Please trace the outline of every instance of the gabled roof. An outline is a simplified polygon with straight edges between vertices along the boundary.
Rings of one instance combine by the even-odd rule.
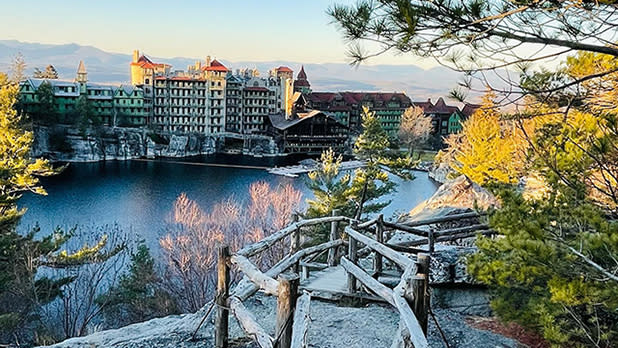
[[[304,106],[302,107],[306,106],[307,102],[307,101],[303,94],[299,92],[294,92],[293,96],[292,97],[292,101],[295,105],[300,103],[301,104]]]
[[[329,103],[333,101],[337,95],[337,93],[329,92],[313,92],[307,96],[309,101],[312,102],[319,102],[317,103],[325,102]]]
[[[145,55],[141,55],[138,59],[137,62],[132,62],[131,65],[139,66],[144,69],[154,69],[158,67],[165,67],[166,64],[162,63],[155,63],[147,57]]]
[[[482,106],[478,104],[472,104],[466,103],[461,112],[464,116],[469,117],[477,110]]]
[[[276,71],[281,72],[289,72],[293,73],[293,70],[286,66],[281,66],[277,68],[276,67]]]
[[[241,83],[243,81],[238,76],[230,74],[226,78],[227,81],[229,81]]]
[[[434,106],[434,105],[431,101],[431,99],[426,100],[428,101],[422,101],[418,102],[416,101],[412,102],[413,105],[421,108],[425,112],[429,112]]]
[[[120,88],[123,89],[126,94],[130,96],[131,95],[133,94],[135,90],[135,86],[131,85],[121,85]]]
[[[228,72],[229,70],[221,63],[216,59],[212,61],[210,66],[203,68],[203,70],[210,71],[224,72]]]
[[[429,112],[440,114],[451,114],[457,112],[459,112],[459,108],[456,106],[451,106],[447,105],[442,97],[440,97],[434,106]]]

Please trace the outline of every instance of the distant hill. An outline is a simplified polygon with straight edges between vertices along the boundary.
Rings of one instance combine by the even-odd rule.
[[[443,67],[438,67],[426,70],[414,65],[363,65],[356,67],[339,63],[326,63],[322,64],[303,64],[314,91],[404,91],[414,100],[436,99],[441,96],[445,96],[455,87],[461,75]],[[131,51],[126,54],[106,52],[95,47],[72,44],[54,45],[50,44],[28,43],[12,40],[0,40],[0,71],[6,71],[12,60],[21,51],[28,66],[27,72],[30,76],[36,67],[42,69],[49,64],[54,65],[61,78],[72,79],[75,75],[79,61],[84,59],[91,81],[98,82],[120,83],[129,81],[129,64],[131,60]],[[219,59],[230,68],[256,68],[263,74],[267,74],[269,69],[282,65],[288,66],[297,72],[303,63],[287,61],[253,62],[249,61],[231,62],[224,59]],[[171,64],[175,69],[182,70],[197,60],[204,60],[204,58],[188,58],[184,57],[166,58],[150,57],[154,60]]]

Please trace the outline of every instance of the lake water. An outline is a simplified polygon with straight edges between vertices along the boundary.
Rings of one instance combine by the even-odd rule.
[[[249,186],[256,181],[265,181],[273,185],[290,183],[303,192],[306,198],[312,194],[305,186],[306,177],[290,178],[270,174],[265,170],[200,166],[161,160],[149,162],[139,161],[117,161],[90,163],[73,163],[62,173],[42,181],[49,196],[27,194],[19,201],[19,205],[28,209],[20,224],[20,230],[24,231],[38,222],[44,234],[56,226],[67,227],[77,225],[100,225],[118,223],[124,230],[129,230],[140,239],[144,239],[151,248],[158,248],[158,239],[162,236],[165,221],[176,198],[183,192],[200,204],[203,209],[208,211],[212,205],[231,196],[240,201],[247,199]],[[390,197],[393,201],[384,211],[385,217],[390,218],[394,213],[407,211],[433,194],[438,186],[423,172],[417,172],[415,181],[404,181],[394,178],[399,183],[398,191]],[[291,158],[284,159],[208,156],[193,161],[216,163],[229,163],[268,166],[295,163],[297,159]]]

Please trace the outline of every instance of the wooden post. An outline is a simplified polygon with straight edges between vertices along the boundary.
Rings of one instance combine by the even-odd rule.
[[[429,229],[428,234],[428,250],[430,254],[434,252],[435,246],[434,248],[435,238],[435,234],[434,229],[433,227]]]
[[[311,296],[309,293],[305,293],[299,297],[296,306],[294,313],[291,347],[289,348],[303,348],[307,347],[307,336],[310,318],[310,308]]]
[[[290,243],[290,254],[293,254],[298,251],[298,250],[300,246],[300,227],[299,227],[292,233]],[[298,214],[295,213],[293,216],[293,223],[297,223],[300,219]]]
[[[290,255],[292,255],[298,251],[300,246],[300,227],[299,227],[291,234],[290,239]],[[293,216],[293,222],[295,223],[299,222],[300,218],[298,214],[295,213]],[[299,267],[298,263],[292,268],[293,272],[298,273],[299,271]]]
[[[279,288],[277,300],[277,307],[276,326],[275,337],[278,338],[276,342],[275,348],[290,348],[293,330],[293,320],[294,310],[298,295],[299,277],[295,274],[293,275],[280,275],[278,278],[279,284]]]
[[[353,265],[357,265],[357,241],[348,233],[348,259]],[[348,291],[351,295],[356,292],[356,278],[352,274],[348,272],[347,275],[348,276],[347,283]],[[352,228],[356,228],[355,223]]]
[[[337,257],[337,248],[333,248],[329,250],[328,255],[328,260],[327,262],[329,266],[336,266],[338,262]],[[338,239],[338,222],[334,220],[331,224],[330,237],[330,241],[334,241],[334,240]],[[338,212],[335,208],[332,212],[332,217],[337,216]]]
[[[230,270],[229,265],[229,259],[230,257],[229,248],[226,244],[218,248],[218,257],[217,270],[218,274],[217,283],[217,290],[215,300],[217,308],[217,313],[215,321],[215,348],[228,348],[228,337],[229,311],[227,308],[227,300],[229,293]]]
[[[425,274],[418,274],[411,279],[412,284],[411,284],[413,295],[412,303],[409,302],[416,317],[426,337],[427,334],[428,314],[429,307],[426,307],[425,299],[425,295],[427,291],[427,279]]]
[[[425,335],[427,335],[428,316],[430,303],[429,291],[428,287],[429,281],[429,277],[430,255],[423,253],[419,253],[417,256],[417,275],[412,278],[413,303],[410,304]]]
[[[378,217],[376,225],[376,240],[380,243],[384,243],[384,233],[383,216],[381,213]],[[374,271],[375,277],[379,276],[383,269],[383,261],[382,256],[379,252],[374,252]]]
[[[417,273],[429,275],[430,257],[430,255],[426,253],[419,253],[417,256],[417,262],[416,260],[417,268]]]

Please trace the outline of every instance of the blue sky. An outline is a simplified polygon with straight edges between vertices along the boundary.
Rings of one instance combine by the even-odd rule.
[[[232,61],[248,60],[255,61],[284,60],[300,61],[310,63],[347,62],[345,43],[325,11],[335,0],[205,0],[146,1],[136,0],[72,1],[31,0],[6,2],[0,15],[0,39],[12,39],[21,41],[58,44],[65,43],[75,43],[94,46],[107,51],[129,53],[134,49],[139,49],[152,56],[165,57],[204,57],[208,55]],[[410,56],[385,55],[372,60],[368,64],[413,64],[427,67],[435,65]],[[354,0],[338,0],[342,4]]]

